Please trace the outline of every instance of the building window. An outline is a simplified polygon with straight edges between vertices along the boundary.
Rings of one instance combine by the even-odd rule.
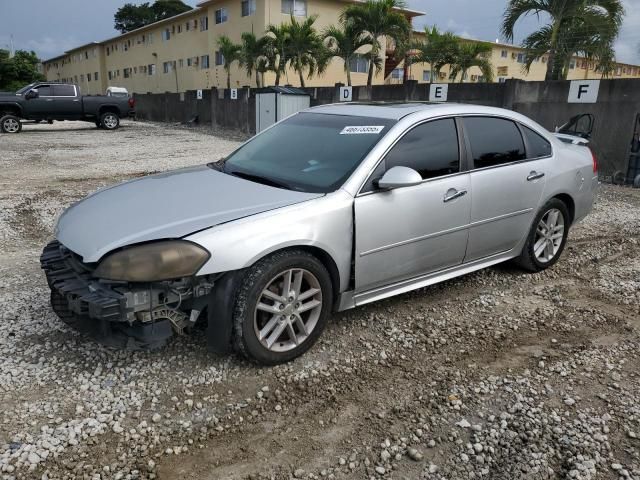
[[[255,0],[242,0],[241,3],[241,16],[244,17],[249,16],[254,14],[256,10],[256,4]]]
[[[497,72],[498,76],[507,76],[508,74],[508,66],[501,66],[497,68]]]
[[[108,79],[111,80],[112,80],[112,73],[110,70],[108,73]]]
[[[392,71],[391,76],[392,79],[402,79],[404,75],[404,69],[402,68],[397,68]]]
[[[155,75],[156,71],[156,65],[154,64],[149,64],[147,70],[148,71],[148,75]]]
[[[423,81],[428,82],[432,81],[431,80],[431,71],[429,70],[424,70],[423,73]]]
[[[571,69],[575,69],[576,65],[576,61],[577,60],[573,59],[570,61],[569,68]]]
[[[208,29],[208,16],[203,16],[205,17],[201,17],[200,24],[200,31],[207,31]],[[216,11],[216,24],[217,22],[218,24],[217,19],[218,11]],[[226,21],[226,17],[225,15],[225,19]]]
[[[171,62],[163,62],[163,73],[165,73],[166,74],[171,72]]]
[[[201,69],[208,69],[209,67],[209,55],[202,55],[201,58],[200,65],[201,63]]]
[[[215,65],[218,66],[224,65],[224,56],[223,56],[221,51],[216,51],[215,54]]]
[[[88,73],[87,76],[87,81],[90,82],[91,82],[92,78],[92,77],[91,73]]]
[[[349,68],[351,72],[360,73],[368,73],[369,65],[369,61],[361,55],[356,55],[350,59]]]
[[[94,75],[94,80],[97,81],[98,81],[99,76],[98,72],[95,72]]]
[[[526,62],[526,57],[525,53],[518,53],[517,56],[517,62],[523,64]]]
[[[191,67],[192,65],[192,58],[187,58],[187,67]]]
[[[153,44],[154,35],[153,33],[149,33],[148,36],[148,44]]]
[[[507,58],[508,56],[508,51],[506,50],[502,50],[501,53],[501,58]]]
[[[306,0],[281,0],[281,9],[282,13],[290,15],[299,16],[307,16],[307,5]]]
[[[184,60],[183,59],[179,59],[178,64],[179,68],[183,68],[184,64]]]
[[[226,8],[221,8],[215,11],[215,22],[216,24],[220,24],[226,22],[228,18],[228,13]]]
[[[83,82],[84,82],[84,74],[81,74],[80,77],[80,81]]]
[[[131,69],[132,68],[126,68],[123,70],[124,78],[128,78],[130,77]]]
[[[170,40],[171,36],[170,28],[169,30],[168,28],[162,31],[162,39],[163,41],[167,41]]]
[[[182,33],[182,24],[178,24],[177,29],[177,33]]]

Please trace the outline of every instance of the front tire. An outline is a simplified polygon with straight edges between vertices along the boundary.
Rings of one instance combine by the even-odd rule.
[[[13,115],[5,115],[0,118],[0,131],[3,133],[20,133],[22,129],[22,124],[20,120],[17,116]]]
[[[554,197],[545,204],[536,216],[529,232],[521,255],[516,259],[516,263],[526,270],[533,272],[538,272],[553,266],[559,259],[565,247],[570,227],[570,218],[568,210],[564,202]]]
[[[107,130],[114,130],[118,128],[120,123],[119,117],[116,113],[110,112],[104,112],[100,117],[100,123],[102,127]]]
[[[323,264],[315,257],[305,251],[297,250],[289,250],[276,253],[261,260],[248,269],[240,285],[234,306],[233,323],[233,342],[235,350],[255,362],[266,365],[274,365],[290,361],[306,352],[316,342],[326,325],[333,303],[333,290],[330,276]]]

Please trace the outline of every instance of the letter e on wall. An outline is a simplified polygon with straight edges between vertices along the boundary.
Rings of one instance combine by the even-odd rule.
[[[577,80],[572,82],[571,80],[568,98],[568,103],[596,103],[598,98],[600,80]]]
[[[448,97],[448,84],[430,84],[429,99],[430,102],[446,102]]]

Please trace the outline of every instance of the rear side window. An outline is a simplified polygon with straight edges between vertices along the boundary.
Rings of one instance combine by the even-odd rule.
[[[514,122],[500,118],[484,117],[468,117],[464,119],[465,131],[469,139],[475,168],[485,168],[526,159],[524,144],[521,134]]]
[[[521,127],[527,142],[527,158],[531,159],[549,156],[552,154],[551,144],[543,137],[526,126],[522,125]]]
[[[75,90],[73,86],[71,85],[53,85],[53,95],[56,96],[69,96],[67,97],[75,96]]]
[[[457,131],[454,119],[444,119],[425,123],[414,128],[402,137],[390,151],[385,158],[387,170],[396,166],[403,166],[411,168],[420,173],[423,179],[430,179],[459,172],[459,148]]]

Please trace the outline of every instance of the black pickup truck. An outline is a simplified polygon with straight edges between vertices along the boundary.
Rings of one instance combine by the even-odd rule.
[[[26,86],[14,93],[0,93],[0,131],[4,133],[19,133],[22,128],[22,121],[27,120],[36,121],[71,120],[94,121],[97,127],[109,130],[117,129],[120,124],[120,118],[134,115],[135,102],[133,98],[110,96],[84,96],[80,94],[80,90],[77,85],[52,82],[39,82]]]

